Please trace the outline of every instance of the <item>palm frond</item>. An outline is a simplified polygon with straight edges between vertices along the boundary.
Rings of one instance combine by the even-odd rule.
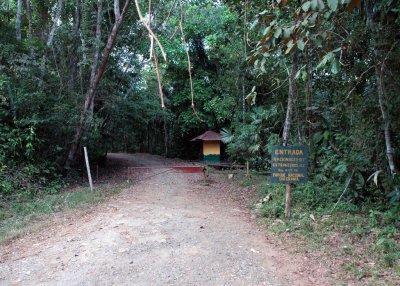
[[[234,134],[229,130],[225,128],[222,128],[220,132],[220,134],[222,138],[222,142],[228,144],[226,143],[230,143],[232,142],[234,138]]]

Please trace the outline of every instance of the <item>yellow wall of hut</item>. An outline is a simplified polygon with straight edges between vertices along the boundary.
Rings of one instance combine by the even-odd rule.
[[[220,142],[218,141],[203,141],[203,155],[220,155]]]

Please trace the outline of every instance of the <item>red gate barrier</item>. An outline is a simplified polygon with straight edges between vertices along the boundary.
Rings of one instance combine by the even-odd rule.
[[[204,166],[168,166],[162,165],[160,166],[150,166],[132,167],[128,167],[128,178],[129,178],[133,175],[134,171],[135,170],[154,169],[171,169],[187,173],[203,173],[206,171],[206,167]]]
[[[204,172],[205,168],[204,166],[174,166],[173,169],[184,172],[189,173],[200,173]]]

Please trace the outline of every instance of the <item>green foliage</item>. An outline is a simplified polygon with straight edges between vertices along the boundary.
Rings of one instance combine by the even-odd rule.
[[[297,95],[291,127],[290,144],[308,145],[310,151],[309,186],[303,186],[309,190],[312,206],[329,204],[335,201],[345,188],[346,182],[350,184],[343,197],[345,204],[356,205],[368,202],[397,204],[399,199],[398,175],[392,176],[388,171],[383,126],[390,125],[392,149],[397,151],[399,145],[398,128],[399,115],[392,108],[398,104],[399,97],[394,94],[398,86],[393,75],[399,72],[397,65],[400,50],[395,35],[398,35],[399,5],[391,1],[365,3],[363,15],[357,12],[360,7],[358,1],[324,1],[279,1],[277,5],[260,1],[253,1],[247,5],[237,1],[230,1],[232,8],[242,12],[246,11],[250,22],[248,36],[252,43],[248,63],[256,74],[258,82],[247,96],[248,103],[264,109],[277,108],[280,116],[264,123],[262,128],[256,128],[253,120],[244,120],[241,125],[238,117],[231,127],[233,139],[227,149],[230,155],[236,159],[250,158],[255,168],[268,168],[268,146],[279,145],[284,121],[283,113],[287,100],[287,77],[295,55],[299,65],[296,76]],[[388,122],[382,121],[382,109],[376,98],[378,91],[375,64],[384,70],[385,102],[382,107],[387,109]],[[375,183],[367,178],[378,170],[384,171]],[[318,197],[326,191],[327,185],[330,192],[325,202]],[[395,164],[399,167],[398,152],[394,150]],[[379,66],[384,58],[387,63],[384,67]],[[253,110],[249,110],[244,117],[249,116]]]
[[[150,56],[148,34],[131,8],[125,19],[94,101],[93,112],[87,116],[81,142],[73,142],[75,128],[80,124],[80,116],[85,96],[89,89],[96,42],[96,0],[82,2],[79,34],[75,30],[77,23],[75,1],[66,0],[51,46],[47,46],[48,34],[53,26],[56,1],[36,1],[32,3],[31,36],[27,11],[22,14],[22,41],[16,40],[16,2],[0,3],[0,180],[1,196],[13,196],[19,193],[33,194],[43,191],[54,192],[61,186],[60,177],[71,143],[88,146],[91,159],[101,162],[109,151],[146,152],[197,159],[198,147],[189,140],[206,130],[222,131],[228,158],[239,162],[250,161],[252,169],[269,170],[271,146],[281,144],[288,94],[288,74],[295,59],[298,63],[295,80],[297,91],[293,98],[294,106],[289,144],[307,145],[309,149],[309,183],[295,188],[294,198],[303,202],[306,210],[328,210],[346,190],[336,210],[354,212],[369,204],[385,211],[398,206],[400,199],[400,178],[389,173],[384,130],[388,126],[395,164],[399,167],[400,125],[398,83],[400,47],[399,43],[399,1],[367,1],[359,8],[360,1],[327,0],[281,1],[181,1],[153,1],[152,27],[163,45],[169,59],[167,63],[162,62],[157,46],[155,52],[159,58],[159,68],[166,109],[162,111],[155,66]],[[104,47],[113,21],[110,7],[104,5],[100,50]],[[281,216],[281,205],[277,204],[271,212],[275,216]],[[378,99],[380,83],[385,93],[381,104]],[[178,26],[182,20],[185,42]],[[142,11],[147,11],[147,3],[142,2]],[[191,59],[189,69],[186,51]]]
[[[252,108],[251,112],[246,113],[247,117],[244,122],[237,122],[235,128],[235,132],[229,136],[225,134],[229,139],[227,150],[228,153],[232,159],[241,161],[248,160],[252,161],[254,167],[266,167],[269,162],[270,154],[272,146],[278,144],[279,140],[277,131],[279,115],[277,107],[273,105],[269,109],[261,108],[263,107]]]
[[[18,197],[11,202],[7,201],[0,201],[0,244],[24,232],[24,230],[29,229],[29,225],[47,218],[55,213],[65,210],[75,209],[84,207],[95,204],[100,203],[110,196],[119,192],[127,186],[123,185],[117,186],[102,185],[97,187],[93,192],[85,188],[77,188],[64,192],[59,192],[55,194],[42,193],[35,196],[31,196],[21,192]]]
[[[162,61],[157,46],[155,52],[159,58],[159,70],[166,109],[161,109],[157,74],[149,50],[150,43],[148,33],[131,8],[125,18],[95,97],[93,111],[86,118],[81,142],[74,142],[74,130],[80,123],[80,116],[85,96],[89,89],[96,44],[96,0],[82,1],[81,25],[76,33],[76,1],[66,0],[51,46],[47,45],[48,35],[54,25],[56,1],[32,1],[31,36],[28,16],[24,8],[22,16],[22,41],[16,39],[16,1],[0,1],[0,197],[18,213],[27,214],[37,208],[51,212],[59,208],[58,195],[36,203],[37,196],[58,192],[64,185],[61,175],[71,142],[88,147],[91,161],[102,162],[109,151],[148,152],[198,160],[198,146],[189,143],[192,138],[207,130],[221,131],[229,159],[240,162],[248,161],[253,169],[269,171],[272,146],[281,144],[288,97],[288,78],[293,62],[298,64],[295,79],[294,105],[289,144],[307,145],[309,149],[309,183],[293,187],[293,222],[283,222],[284,196],[283,185],[262,185],[262,197],[270,193],[273,199],[260,208],[261,215],[273,222],[278,232],[291,232],[323,242],[323,236],[338,232],[345,238],[356,241],[375,235],[373,253],[380,253],[385,267],[394,267],[399,261],[398,235],[399,227],[400,175],[389,172],[385,136],[390,133],[394,162],[399,167],[400,125],[399,98],[400,48],[399,41],[400,1],[309,0],[297,1],[157,1],[152,2],[152,27],[168,55],[168,63]],[[104,4],[102,13],[100,51],[105,45],[114,17],[110,7]],[[91,196],[83,193],[71,195],[71,206]],[[353,249],[346,246],[339,252],[351,256]],[[345,267],[361,274],[356,264],[350,263]],[[0,208],[0,218],[9,217],[9,212]],[[147,1],[141,1],[142,11],[148,11]],[[178,26],[182,20],[185,42]],[[191,60],[189,69],[186,50]]]
[[[269,193],[272,197],[272,200],[265,204],[263,204],[259,212],[263,217],[274,218],[283,218],[284,214],[285,205],[284,198],[284,188],[280,185],[274,185],[265,183],[259,186],[260,193],[260,197],[266,197]]]
[[[331,253],[339,251],[341,256],[347,256],[349,263],[344,266],[346,270],[358,275],[365,270],[369,273],[379,272],[384,269],[394,271],[400,260],[400,246],[398,239],[400,233],[398,220],[400,209],[398,205],[390,207],[375,203],[356,204],[349,202],[342,202],[333,210],[333,205],[340,194],[326,186],[320,187],[311,182],[301,186],[296,186],[292,191],[293,214],[290,221],[284,220],[285,199],[285,185],[265,183],[266,178],[259,178],[255,181],[265,181],[257,186],[260,199],[268,197],[269,199],[256,206],[256,211],[267,223],[269,228],[278,233],[289,233],[295,237],[297,242],[307,238],[307,247],[325,248]],[[378,263],[375,269],[365,269],[356,262],[360,259],[372,259]],[[333,236],[336,240],[334,244],[328,243]]]

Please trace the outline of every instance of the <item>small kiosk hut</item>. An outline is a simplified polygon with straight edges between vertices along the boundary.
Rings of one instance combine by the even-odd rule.
[[[220,147],[221,139],[221,135],[215,132],[211,131],[206,131],[206,132],[198,136],[191,140],[192,141],[201,141],[203,142],[202,151],[203,160],[207,162],[219,162],[220,160],[221,146]]]

